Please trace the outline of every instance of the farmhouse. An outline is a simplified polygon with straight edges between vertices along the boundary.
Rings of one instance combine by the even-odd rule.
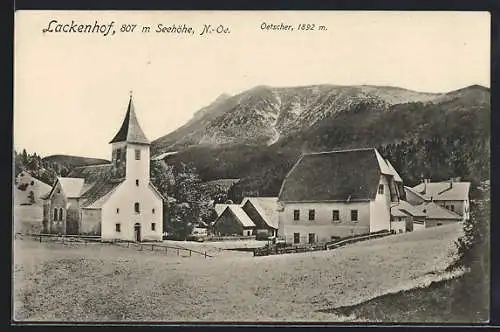
[[[256,230],[267,230],[270,237],[271,236],[276,236],[278,229],[278,210],[277,197],[247,197],[242,200],[241,206],[243,210],[250,218],[256,226]]]
[[[15,205],[37,205],[41,206],[43,199],[48,193],[51,189],[51,186],[33,176],[29,171],[23,170],[18,174],[14,180],[15,188],[13,197]]]
[[[469,194],[470,186],[470,182],[461,182],[457,179],[452,178],[448,181],[436,182],[432,182],[428,179],[424,179],[423,182],[414,187],[404,187],[409,202],[416,205],[426,202],[433,202],[442,207],[462,217],[462,220],[468,220],[470,216]]]
[[[256,227],[254,223],[241,207],[239,204],[229,204],[224,210],[214,223],[214,230],[216,235],[228,236],[235,235],[248,236],[252,235]]]
[[[110,141],[112,153],[112,162],[108,164],[75,168],[67,177],[58,177],[49,194],[44,201],[43,226],[45,232],[67,234],[99,235],[102,240],[113,240],[117,239],[134,241],[155,240],[161,241],[163,229],[163,203],[164,199],[150,181],[150,143],[139,126],[131,95],[123,123],[114,138]]]
[[[402,180],[390,163],[382,157],[375,148],[315,153],[303,155],[292,168],[285,178],[278,196],[279,211],[278,215],[279,225],[278,235],[288,242],[299,243],[308,243],[329,241],[333,238],[391,229],[391,218],[400,217],[397,214],[391,217],[391,206],[400,202],[404,197],[404,192]]]

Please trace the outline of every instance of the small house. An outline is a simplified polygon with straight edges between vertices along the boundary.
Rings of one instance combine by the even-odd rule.
[[[414,227],[414,223],[420,223],[425,222],[426,214],[419,209],[418,207],[414,206],[406,201],[401,200],[397,203],[391,207],[391,230],[397,233],[402,233],[406,232],[413,231]]]
[[[432,202],[461,216],[464,221],[470,219],[470,204],[469,200],[470,182],[462,182],[457,178],[453,178],[447,181],[432,182],[428,179],[424,179],[423,182],[413,187],[405,187],[405,192],[409,203],[417,205],[426,202]]]

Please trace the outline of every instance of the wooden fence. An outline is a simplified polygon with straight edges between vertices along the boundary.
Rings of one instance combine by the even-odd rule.
[[[338,248],[348,244],[351,244],[362,241],[376,238],[383,237],[393,234],[393,232],[389,231],[383,231],[385,232],[380,232],[372,234],[357,236],[350,238],[342,240],[337,241],[332,243],[329,243],[325,246],[327,250]]]
[[[190,258],[194,254],[203,256],[205,258],[210,258],[214,257],[205,251],[203,252],[187,248],[172,246],[161,244],[156,244],[135,242],[118,240],[104,242],[106,243],[128,248],[134,247],[140,251],[158,251],[168,253],[169,251],[174,252],[179,256],[182,256],[180,252],[187,252]],[[25,236],[36,240],[40,242],[48,241],[65,243],[78,242],[86,244],[91,242],[96,243],[103,243],[100,236],[70,235],[44,234],[31,234],[15,233],[15,239],[21,239]]]
[[[161,251],[167,253],[170,251],[176,252],[177,256],[183,256],[179,254],[182,252],[187,252],[190,258],[194,254],[204,256],[204,258],[212,258],[213,256],[209,254],[205,251],[203,252],[187,248],[181,247],[171,246],[163,244],[144,243],[127,241],[112,241],[111,243],[119,246],[124,247],[130,248],[130,246],[134,246],[140,251]]]
[[[275,245],[267,245],[261,248],[254,249],[254,256],[261,256],[281,254],[296,253],[313,251],[328,250],[337,248],[345,245],[376,238],[383,237],[394,233],[390,231],[381,231],[376,233],[353,236],[346,239],[340,239],[336,241],[320,244],[306,244],[282,247],[281,248]]]

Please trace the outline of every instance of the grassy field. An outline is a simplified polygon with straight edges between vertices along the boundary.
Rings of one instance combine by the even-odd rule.
[[[441,274],[453,258],[453,242],[461,232],[458,224],[357,243],[337,250],[261,257],[253,257],[251,253],[227,251],[214,258],[206,259],[200,256],[178,257],[171,253],[151,252],[102,244],[69,246],[58,243],[40,243],[26,239],[15,241],[14,302],[15,318],[19,320],[108,321],[146,320],[151,321],[337,321],[361,320],[353,315],[320,311],[327,309],[358,304],[388,293],[395,293],[444,278]],[[207,246],[202,243],[189,245]]]

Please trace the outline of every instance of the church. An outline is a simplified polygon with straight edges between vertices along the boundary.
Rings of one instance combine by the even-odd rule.
[[[44,198],[43,217],[43,232],[59,234],[92,235],[100,236],[102,241],[122,240],[129,241],[161,241],[163,232],[163,207],[165,199],[150,181],[150,144],[139,124],[135,111],[131,94],[123,123],[114,137],[110,142],[112,155],[110,164],[79,167],[74,169],[67,177],[58,177],[50,191]]]

